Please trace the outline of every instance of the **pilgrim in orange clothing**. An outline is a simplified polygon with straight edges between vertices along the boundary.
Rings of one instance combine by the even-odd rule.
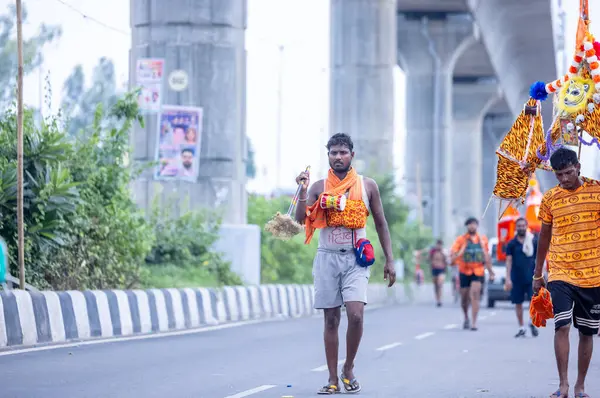
[[[485,236],[478,234],[477,230],[480,222],[475,218],[468,218],[465,223],[467,232],[456,239],[451,249],[452,261],[453,265],[458,266],[461,292],[461,305],[464,315],[463,329],[477,330],[477,318],[479,310],[479,306],[486,266],[492,280],[494,276],[488,252],[488,240]],[[472,312],[472,324],[469,316],[469,306],[471,306]]]
[[[487,237],[479,234],[471,235],[467,233],[458,237],[454,242],[451,251],[457,254],[455,262],[458,267],[460,273],[469,276],[474,275],[482,278],[485,274],[485,257],[471,256],[465,256],[465,251],[469,245],[469,243],[476,245],[480,245],[484,253],[488,253],[489,245]]]
[[[333,169],[329,169],[328,176],[324,183],[324,190],[313,204],[306,209],[306,238],[305,243],[309,244],[316,228],[329,227],[344,227],[350,229],[360,229],[365,227],[369,213],[362,196],[363,188],[362,180],[359,176],[354,168],[351,168],[342,181],[336,174]],[[323,209],[321,206],[321,200],[324,195],[337,196],[346,194],[348,191],[348,198],[342,212],[335,209]]]
[[[543,274],[544,260],[547,261],[549,274],[547,286],[551,296],[555,333],[554,344],[559,376],[559,389],[553,396],[558,397],[567,396],[569,388],[568,377],[568,353],[570,348],[569,333],[572,325],[579,330],[579,356],[578,360],[580,372],[574,387],[576,396],[586,396],[584,392],[586,372],[580,373],[588,368],[593,347],[593,336],[597,335],[600,325],[600,183],[581,176],[579,159],[576,152],[561,146],[550,156],[550,163],[560,184],[544,194],[538,216],[542,224],[538,242],[538,249],[533,280],[534,293],[539,292],[545,283]]]
[[[540,207],[539,218],[543,223],[552,225],[552,238],[548,253],[549,282],[556,281],[563,281],[578,287],[587,288],[600,287],[600,184],[596,181],[581,176],[582,183],[575,191],[569,191],[557,186],[548,191],[544,196]]]
[[[374,264],[383,263],[384,278],[390,288],[395,281],[395,274],[390,235],[385,217],[378,187],[375,181],[359,174],[351,165],[354,155],[352,139],[347,135],[340,133],[330,137],[327,146],[330,169],[326,179],[317,181],[309,187],[309,173],[301,173],[295,181],[301,185],[296,212],[296,221],[306,227],[306,244],[310,242],[316,230],[319,229],[317,251],[313,263],[314,295],[314,308],[324,310],[324,337],[326,361],[328,365],[329,378],[326,384],[318,390],[319,394],[327,395],[340,392],[340,382],[345,392],[356,393],[362,388],[354,374],[354,362],[362,335],[364,307],[367,302],[367,294],[372,260],[377,259]],[[342,306],[346,306],[346,313],[349,318],[346,345],[345,361],[340,374],[337,366],[339,345],[338,329]],[[369,214],[373,217],[383,254],[375,253],[367,237],[366,225]]]

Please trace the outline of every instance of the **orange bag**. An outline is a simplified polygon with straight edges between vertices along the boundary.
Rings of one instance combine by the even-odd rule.
[[[554,317],[551,297],[550,293],[545,287],[541,287],[537,295],[533,296],[531,301],[530,308],[530,315],[533,325],[537,327],[546,327],[546,320]]]

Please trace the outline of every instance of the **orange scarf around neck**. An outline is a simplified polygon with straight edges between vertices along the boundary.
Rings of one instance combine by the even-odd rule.
[[[335,174],[333,169],[329,169],[328,176],[324,184],[324,190],[317,199],[311,206],[307,207],[305,223],[305,229],[306,235],[305,244],[309,244],[316,229],[327,227],[326,210],[320,207],[321,198],[323,194],[336,195],[340,195],[345,194],[349,189],[349,200],[362,200],[362,185],[359,176],[354,168],[350,168],[345,178],[341,181]]]

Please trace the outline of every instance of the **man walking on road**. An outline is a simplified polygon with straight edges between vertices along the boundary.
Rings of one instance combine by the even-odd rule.
[[[328,383],[317,392],[323,395],[339,393],[340,389],[337,380],[338,349],[339,343],[338,330],[341,317],[341,306],[345,304],[348,320],[348,328],[346,338],[346,359],[339,376],[347,393],[357,393],[362,389],[354,374],[354,362],[363,332],[363,314],[367,299],[367,290],[370,273],[369,266],[373,257],[372,247],[366,236],[367,215],[372,214],[385,258],[384,277],[390,287],[394,284],[396,277],[393,260],[391,240],[381,201],[379,189],[375,181],[357,174],[351,163],[354,156],[352,139],[347,134],[334,134],[327,143],[330,167],[327,179],[315,182],[309,189],[309,173],[301,173],[295,181],[302,184],[296,212],[296,221],[305,224],[306,243],[310,242],[316,228],[320,229],[318,249],[313,264],[313,273],[315,293],[314,308],[324,310],[324,339],[329,378]],[[345,196],[345,207],[341,208],[341,196]]]
[[[485,275],[485,268],[487,268],[490,280],[494,280],[494,274],[491,265],[491,261],[488,250],[488,239],[483,235],[477,234],[478,222],[477,218],[468,218],[465,223],[467,229],[467,233],[458,237],[451,248],[452,263],[457,265],[459,269],[459,273],[461,294],[461,305],[464,315],[463,329],[477,330],[477,318],[479,310],[481,293]],[[469,319],[469,303],[472,308],[472,324]]]
[[[578,376],[574,387],[575,397],[589,397],[585,392],[585,380],[591,359],[593,348],[593,336],[598,334],[600,323],[600,205],[600,182],[580,176],[580,166],[576,152],[563,147],[556,150],[549,159],[559,184],[544,194],[538,216],[542,224],[538,245],[533,282],[534,295],[544,285],[543,274],[544,259],[548,260],[548,288],[552,299],[555,331],[554,346],[559,376],[559,389],[550,397],[559,398],[568,397],[569,388],[568,375],[568,366],[570,345],[569,334],[571,322],[579,332],[578,365]]]
[[[443,241],[441,240],[437,240],[436,245],[429,251],[429,261],[430,263],[436,302],[438,307],[442,307],[442,293],[446,270],[447,268],[447,260],[445,252],[444,254]]]
[[[537,250],[537,241],[532,233],[528,231],[528,224],[526,218],[519,218],[516,222],[516,227],[517,235],[506,245],[506,274],[505,289],[511,292],[511,301],[515,306],[517,318],[519,325],[519,330],[515,336],[517,338],[526,336],[526,330],[524,326],[523,313],[523,302],[526,300],[530,301],[532,297],[532,279],[535,266],[535,254]],[[530,319],[529,326],[531,330],[532,336],[537,337],[539,333],[536,327],[532,324]]]

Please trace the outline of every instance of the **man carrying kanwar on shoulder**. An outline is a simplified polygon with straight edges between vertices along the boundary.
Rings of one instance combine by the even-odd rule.
[[[324,336],[325,352],[329,376],[328,384],[319,390],[318,394],[329,395],[341,392],[337,379],[338,352],[339,344],[338,330],[341,317],[341,306],[345,304],[348,321],[346,340],[347,351],[345,362],[341,370],[340,379],[347,393],[357,393],[362,389],[354,374],[354,362],[363,332],[363,320],[364,308],[367,303],[367,290],[370,273],[369,267],[374,261],[373,249],[366,235],[367,215],[372,214],[385,258],[384,277],[390,287],[394,284],[396,277],[394,266],[390,234],[383,209],[378,186],[374,180],[358,174],[351,164],[354,157],[353,142],[347,134],[338,133],[329,138],[327,146],[330,168],[326,179],[317,181],[309,187],[309,174],[303,171],[295,181],[302,184],[296,212],[296,221],[305,224],[306,244],[310,242],[316,229],[320,229],[318,247],[313,266],[314,290],[314,308],[324,310]]]
[[[464,315],[463,329],[477,330],[477,322],[480,304],[480,299],[485,276],[485,268],[487,268],[490,280],[494,280],[494,275],[488,250],[488,240],[486,236],[480,235],[477,231],[479,224],[478,219],[471,217],[466,220],[465,225],[468,231],[456,239],[451,249],[451,258],[453,263],[457,264],[459,270],[461,305]],[[471,305],[472,311],[472,324],[469,319],[469,304]]]
[[[600,326],[600,182],[580,176],[580,165],[576,152],[561,146],[550,156],[550,163],[559,184],[545,193],[541,202],[538,217],[542,223],[538,245],[533,281],[533,291],[536,295],[545,283],[543,275],[544,259],[548,264],[548,288],[552,301],[555,331],[554,346],[559,378],[559,388],[551,397],[560,398],[569,396],[568,367],[570,345],[569,336],[571,323],[579,332],[578,375],[574,388],[575,397],[589,397],[585,392],[585,380],[591,359],[593,348],[593,336],[597,334]]]

